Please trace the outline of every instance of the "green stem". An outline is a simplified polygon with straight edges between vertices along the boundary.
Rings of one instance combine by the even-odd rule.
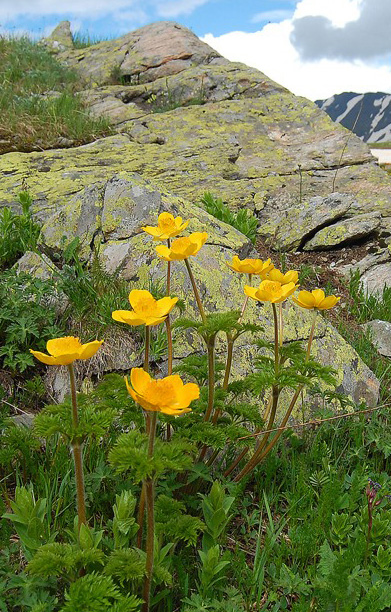
[[[144,364],[143,369],[147,372],[149,372],[149,361],[150,341],[150,328],[149,326],[145,326],[145,345],[144,360]]]
[[[235,478],[234,481],[238,482],[252,470],[259,462],[259,458],[263,450],[271,433],[264,434],[264,436],[258,447],[251,458]],[[275,375],[277,379],[279,371],[279,324],[276,306],[273,302],[272,304],[274,327],[274,357]],[[276,415],[280,390],[277,384],[273,384],[272,389],[272,401],[267,430],[272,429]]]
[[[279,305],[279,327],[280,339],[279,343],[281,347],[283,344],[283,321],[282,306],[282,302],[280,302]]]
[[[257,464],[265,458],[269,453],[275,445],[282,434],[287,423],[296,404],[298,398],[300,394],[303,389],[304,385],[300,385],[294,394],[291,401],[287,411],[280,425],[280,429],[276,433],[273,438],[270,442],[265,448],[264,439],[262,442],[262,446],[257,451]],[[308,361],[314,336],[315,327],[316,325],[317,312],[315,309],[314,313],[311,329],[308,341],[306,355],[306,361]],[[268,430],[272,428],[268,426]],[[269,436],[267,433],[267,437]]]
[[[192,286],[194,295],[196,300],[197,304],[203,323],[207,322],[206,321],[206,316],[204,310],[199,293],[197,287],[194,276],[189,263],[188,259],[185,259],[184,261],[187,269]]]
[[[78,522],[78,529],[80,533],[81,524],[87,524],[86,513],[84,479],[82,452],[82,445],[79,437],[75,437],[71,444],[74,462],[76,487]],[[73,365],[72,363],[68,365],[68,370],[70,379],[73,427],[76,429],[79,423],[76,387],[76,383]]]
[[[142,607],[142,612],[149,612],[150,608],[150,599],[154,559],[154,532],[155,528],[154,523],[154,481],[153,477],[150,477],[145,480],[145,486],[147,513],[147,531],[146,554],[146,574],[143,589],[143,595],[144,603]],[[157,412],[152,412],[151,418],[148,447],[148,459],[151,459],[153,455],[156,429]]]
[[[214,354],[215,344],[215,338],[214,336],[209,339],[207,344],[208,362],[208,405],[207,410],[204,417],[204,421],[209,421],[213,410],[214,401],[215,381],[215,358]]]
[[[173,355],[172,336],[172,332],[170,319],[170,315],[168,314],[165,321],[167,338],[167,372],[169,376],[172,374],[173,364]],[[171,262],[168,260],[167,265],[166,296],[170,297],[171,283]],[[167,440],[169,441],[171,438],[171,427],[170,423],[167,423]],[[171,241],[168,237],[167,243],[169,249],[171,245]]]
[[[209,421],[213,410],[214,402],[215,380],[215,358],[214,354],[215,342],[215,336],[209,338],[207,343],[208,363],[208,404],[207,409],[204,416],[204,421],[207,422]],[[207,444],[204,444],[199,456],[197,462],[201,462],[204,458],[208,448]]]

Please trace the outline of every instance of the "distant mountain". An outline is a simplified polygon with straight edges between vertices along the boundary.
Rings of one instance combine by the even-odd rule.
[[[359,94],[350,92],[335,95],[325,100],[317,100],[316,104],[330,116],[335,122],[339,122],[345,127],[351,130],[364,141],[369,143],[382,142],[391,142],[391,95],[383,92]]]

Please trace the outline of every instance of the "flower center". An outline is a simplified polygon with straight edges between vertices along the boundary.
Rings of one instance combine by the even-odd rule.
[[[135,312],[142,314],[146,314],[150,313],[153,309],[155,304],[155,300],[148,296],[144,296],[146,297],[141,297],[137,303],[136,307],[134,309]]]
[[[176,396],[175,389],[171,381],[161,380],[152,380],[145,395],[148,402],[159,407],[168,405],[174,403]]]
[[[163,219],[160,223],[159,225],[162,230],[170,230],[176,227],[173,219]]]
[[[281,294],[281,283],[280,283],[276,281],[271,281],[267,280],[262,282],[262,289],[267,292],[273,296],[280,296]]]
[[[184,251],[191,245],[191,241],[186,237],[182,237],[184,238],[179,238],[175,240],[172,244],[172,249],[174,252],[178,252],[180,253]]]

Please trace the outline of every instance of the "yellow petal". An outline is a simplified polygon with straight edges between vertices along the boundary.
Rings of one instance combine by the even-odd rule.
[[[82,345],[82,350],[81,350],[79,355],[79,359],[84,359],[82,360],[88,359],[94,355],[99,349],[103,342],[104,341],[93,341]]]
[[[298,271],[294,270],[289,270],[291,271],[286,272],[283,277],[283,284],[286,284],[291,282],[296,283],[298,282]]]
[[[253,299],[258,299],[256,295],[257,292],[257,288],[246,285],[244,287],[244,291],[245,295],[252,298]]]
[[[144,324],[147,326],[154,326],[159,324],[165,321],[167,315],[166,315],[162,317],[158,317],[146,316],[144,319]]]
[[[172,226],[176,223],[172,214],[168,212],[162,212],[158,217],[158,225],[161,226]],[[179,219],[181,219],[180,216]]]
[[[199,388],[197,384],[193,383],[186,383],[178,392],[177,401],[175,407],[180,409],[187,408],[193,400],[199,399],[200,393]]]
[[[160,228],[151,226],[143,226],[141,229],[145,232],[154,237],[159,237],[161,234],[162,233]]]
[[[291,283],[283,284],[281,287],[282,293],[285,299],[291,295],[293,294],[296,289],[297,285],[296,286],[294,282],[289,282]]]
[[[134,311],[122,310],[112,311],[112,318],[117,321],[123,323],[134,326],[145,325],[145,317],[138,314],[134,313]]]
[[[334,307],[338,302],[341,298],[340,297],[332,296],[327,296],[329,297],[325,297],[325,299],[320,302],[317,307],[322,310],[330,309]]]
[[[325,297],[325,294],[323,290],[321,289],[316,289],[312,291],[312,295],[314,296],[315,300],[315,305],[316,307],[320,304],[319,303],[323,301]]]
[[[148,290],[136,290],[138,289],[130,291],[128,299],[130,304],[134,311],[138,311],[141,306],[145,309],[145,308],[150,306],[152,307],[155,305],[156,301]]]
[[[54,365],[68,365],[72,363],[76,360],[79,359],[79,353],[71,353],[67,354],[61,355],[54,357]]]
[[[298,297],[298,303],[304,307],[310,309],[314,307],[316,302],[315,298],[311,292],[303,290],[299,292]]]
[[[274,268],[269,271],[267,275],[267,278],[273,281],[283,283],[284,276],[282,272],[276,268]]]
[[[171,416],[179,416],[186,413],[191,412],[191,409],[189,408],[180,409],[168,407],[164,407],[158,410],[164,414]]]
[[[130,378],[131,384],[136,393],[142,396],[147,390],[152,381],[151,376],[142,368],[132,368]]]
[[[312,309],[313,307],[314,306],[309,306],[307,305],[303,302],[298,300],[296,297],[292,296],[292,300],[299,306],[306,309]]]
[[[72,353],[77,353],[82,346],[79,338],[72,336],[65,337],[48,340],[46,345],[48,353],[55,356]]]
[[[161,316],[165,316],[170,313],[172,309],[175,305],[177,302],[179,298],[164,297],[156,302],[156,314]]]
[[[171,249],[170,249],[165,245],[160,245],[154,248],[159,256],[160,257],[167,261],[171,261],[170,254]]]
[[[56,361],[54,356],[50,356],[41,352],[30,349],[30,353],[32,353],[35,358],[36,358],[43,363],[47,365],[56,365]]]
[[[258,288],[255,293],[255,297],[253,298],[258,301],[267,302],[272,301],[274,296],[269,292],[265,290]]]

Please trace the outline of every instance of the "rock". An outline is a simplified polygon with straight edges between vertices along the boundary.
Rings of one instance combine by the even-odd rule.
[[[86,83],[97,85],[103,85],[111,83],[115,79],[122,79],[130,83],[143,83],[180,72],[194,65],[210,63],[213,59],[221,57],[216,51],[201,41],[190,29],[173,22],[157,22],[134,31],[115,40],[106,41],[81,49],[65,48],[61,41],[61,59],[70,66],[76,69]],[[56,42],[60,45],[56,29],[50,37],[44,41],[52,47]]]
[[[53,31],[50,36],[40,41],[40,44],[46,47],[56,54],[64,53],[66,51],[73,50],[73,39],[70,27],[70,21],[62,21]]]
[[[36,253],[28,250],[16,263],[14,267],[16,268],[18,273],[27,273],[42,280],[53,279],[53,269],[54,267],[50,259],[45,255]]]
[[[28,251],[15,263],[14,267],[18,273],[26,273],[42,280],[53,280],[53,287],[49,294],[45,294],[41,299],[42,306],[54,308],[58,316],[62,316],[69,305],[69,301],[66,295],[57,287],[58,276],[60,272],[46,255]]]
[[[363,287],[364,291],[369,294],[378,294],[381,296],[385,287],[391,287],[391,262],[389,263],[384,263],[371,268],[361,276],[361,280]]]
[[[81,201],[103,193],[102,224],[103,241],[98,252],[103,266],[109,273],[118,274],[130,281],[129,289],[148,287],[150,282],[160,283],[165,276],[165,264],[157,257],[152,239],[140,230],[143,225],[156,223],[157,215],[166,210],[190,219],[189,231],[208,231],[209,240],[196,257],[191,258],[191,263],[207,313],[229,309],[240,309],[243,302],[243,278],[229,270],[225,263],[237,252],[242,257],[254,255],[252,245],[240,232],[211,216],[203,210],[170,193],[160,191],[153,182],[147,181],[138,175],[123,172],[111,178],[105,185],[94,191],[87,187],[88,198],[78,195]],[[376,380],[355,352],[323,318],[319,317],[318,326],[314,344],[314,351],[324,363],[330,364],[338,369],[338,388],[352,396],[357,401],[376,402]],[[111,360],[100,351],[91,363],[89,372],[98,375],[107,369],[125,369],[140,364],[141,357],[134,348],[120,351],[110,338],[105,338],[104,347]],[[180,261],[172,265],[172,293],[185,301],[187,317],[199,317],[185,265]],[[307,311],[299,310],[291,304],[285,306],[284,336],[288,340],[308,338],[312,316]],[[242,336],[237,344],[233,375],[237,377],[249,372],[255,355],[251,337]],[[180,359],[191,352],[203,349],[201,341],[190,331],[178,336],[175,345],[175,358]],[[256,320],[265,325],[268,337],[272,339],[271,310],[267,305],[260,307],[254,302],[249,304],[247,312],[248,320]],[[66,214],[70,216],[69,227],[75,227],[75,212],[70,206],[62,208],[62,226],[68,227]],[[60,397],[66,387],[60,374],[50,384],[51,392]],[[86,245],[91,240],[95,225],[86,224]],[[80,382],[85,374],[82,364],[78,375]],[[224,341],[219,340],[218,351],[224,350]],[[117,344],[123,332],[122,326],[116,339]],[[89,205],[94,209],[93,197]],[[125,360],[119,355],[127,355]]]
[[[348,279],[354,271],[358,271],[362,275],[370,269],[381,264],[391,261],[391,255],[389,249],[378,249],[374,252],[370,253],[360,260],[361,261],[352,260],[350,264],[345,265],[338,268],[340,273],[344,274]]]
[[[344,216],[352,206],[354,202],[353,197],[347,194],[334,193],[329,196],[325,197],[318,196],[291,207],[283,211],[281,215],[277,214],[270,221],[262,224],[259,230],[260,235],[264,238],[271,239],[271,244],[272,248],[290,251],[294,251],[301,247],[310,236],[317,230]]]
[[[361,325],[364,330],[369,332],[371,340],[373,344],[381,355],[388,357],[391,357],[391,323],[387,321],[377,320],[373,320]]]
[[[360,240],[365,237],[372,235],[379,226],[381,222],[381,216],[375,212],[366,214],[358,215],[352,218],[343,220],[326,227],[317,232],[314,237],[307,242],[302,248],[306,251],[315,251],[331,249],[344,244]]]
[[[127,121],[136,119],[145,115],[145,111],[140,108],[133,102],[124,103],[121,98],[115,95],[115,91],[118,88],[113,88],[114,92],[111,92],[109,88],[102,88],[98,90],[97,89],[87,90],[79,94],[85,105],[86,104],[91,114],[97,117],[106,117],[113,125],[119,125]]]

